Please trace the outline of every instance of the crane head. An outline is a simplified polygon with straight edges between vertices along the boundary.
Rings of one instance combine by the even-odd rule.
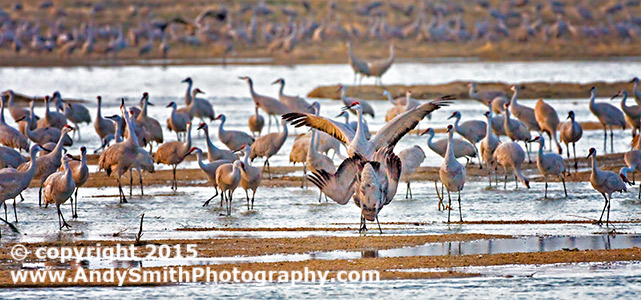
[[[483,114],[487,117],[491,116],[490,115],[490,111],[485,111]]]
[[[339,84],[337,90],[335,91],[340,91],[345,88],[344,87],[342,84]]]
[[[447,131],[450,132],[453,130],[453,126],[451,124],[447,126]]]
[[[166,107],[171,107],[175,105],[175,101],[174,103],[173,101],[169,103]]]
[[[569,110],[567,119],[570,119],[574,117],[575,115],[574,111],[570,111]]]
[[[634,77],[630,82],[631,83],[638,83],[639,82],[639,78],[638,77]]]
[[[420,135],[421,136],[429,133],[431,134],[433,133],[433,129],[431,128],[427,128],[427,129],[423,131]]]
[[[189,77],[185,78],[185,79],[180,82],[182,83],[189,83],[193,82],[191,78],[192,77]]]
[[[87,150],[88,149],[84,146],[83,146],[80,148],[81,152],[81,153],[86,154]]]
[[[97,101],[100,102],[101,102],[102,98],[101,96],[97,96]]]
[[[141,101],[143,99],[147,99],[149,96],[148,92],[144,92]]]
[[[277,84],[284,83],[284,79],[280,78],[277,79],[271,83],[272,85]]]
[[[596,92],[596,87],[594,86],[592,86],[590,90],[592,92]]]
[[[213,119],[216,120],[223,119],[224,117],[224,115],[222,114],[220,114]]]
[[[204,122],[202,122],[198,125],[200,126],[196,129],[202,129],[207,127],[207,124]]]
[[[47,102],[50,100],[50,97],[47,95],[44,96],[44,101]]]
[[[614,95],[612,96],[610,100],[613,100],[618,97],[622,95],[622,91],[621,90],[617,90],[619,91]]]
[[[589,151],[589,153],[587,157],[585,158],[590,158],[592,156],[596,156],[596,149],[594,148],[590,148]]]
[[[455,111],[455,113],[454,111],[450,117],[448,117],[448,120],[454,118],[460,118],[460,114],[461,115],[459,111]]]
[[[67,124],[68,125],[65,125],[62,129],[62,131],[66,132],[70,132],[74,130],[75,129],[71,126]]]
[[[205,94],[205,92],[198,88],[197,87],[194,91],[194,94],[199,94],[197,93],[204,94]]]

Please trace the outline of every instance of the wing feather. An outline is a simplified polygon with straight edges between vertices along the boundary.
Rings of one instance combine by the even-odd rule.
[[[451,102],[443,100],[448,100],[455,99],[451,96],[444,96],[436,100],[425,103],[413,109],[398,115],[377,132],[377,134],[370,140],[375,150],[380,149],[389,145],[393,147],[403,136],[416,127],[419,122],[428,114],[438,109],[443,106],[447,106]]]
[[[283,120],[290,122],[296,127],[308,126],[327,133],[340,141],[345,145],[349,144],[354,137],[355,134],[348,125],[341,123],[322,117],[311,114],[293,112],[282,115]]]
[[[344,205],[348,203],[354,192],[354,188],[353,185],[356,179],[356,177],[362,168],[364,160],[362,156],[357,155],[344,160],[341,164],[335,174],[331,174],[323,170],[315,171],[312,175],[308,176],[309,180],[318,187],[324,193],[333,200],[339,204]]]

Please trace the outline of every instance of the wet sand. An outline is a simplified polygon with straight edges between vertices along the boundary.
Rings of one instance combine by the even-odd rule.
[[[524,83],[516,82],[512,83],[496,82],[477,82],[477,90],[500,90],[510,97],[513,93],[509,88],[516,83],[520,86],[519,97],[523,99],[589,99],[591,86],[597,87],[598,97],[610,97],[616,94],[619,90],[630,89],[633,85],[626,81],[613,83],[601,82],[594,82],[583,84],[559,82],[530,82]],[[429,85],[414,85],[410,86],[398,85],[377,86],[371,85],[364,85],[348,88],[347,97],[355,97],[370,100],[388,100],[382,94],[384,90],[388,90],[394,98],[405,96],[406,90],[411,90],[413,99],[434,99],[446,95],[452,95],[461,100],[470,100],[468,81],[457,81],[445,84]],[[307,97],[314,98],[340,99],[339,86],[320,86],[308,93]]]

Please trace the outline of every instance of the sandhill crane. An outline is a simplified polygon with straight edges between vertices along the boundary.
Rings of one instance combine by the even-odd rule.
[[[30,111],[26,108],[20,107],[14,104],[15,94],[13,90],[10,89],[6,91],[2,94],[8,95],[8,103],[4,104],[7,105],[10,113],[13,119],[16,120],[21,119],[21,118],[29,115]],[[34,122],[33,125],[34,127],[31,129],[35,129],[36,122]]]
[[[626,167],[621,168],[621,172],[627,179],[627,173],[632,171],[633,175],[633,182],[634,180],[634,172],[641,172],[641,150],[632,150],[624,153],[624,160],[626,164]],[[638,197],[638,199],[641,199],[641,184],[640,182]]]
[[[34,175],[34,179],[40,179],[39,198],[39,206],[43,203],[41,202],[43,184],[47,177],[58,170],[60,166],[63,147],[63,141],[65,136],[72,130],[71,126],[66,125],[61,131],[61,135],[54,149],[49,153],[45,155],[41,156],[36,159],[37,163],[36,174]],[[30,167],[31,163],[30,161],[19,166],[18,169],[20,171],[24,171]]]
[[[87,157],[86,159],[87,150],[85,146],[80,147],[81,152],[81,156],[80,160],[74,160],[69,161],[69,167],[71,171],[71,174],[76,186],[73,199],[72,197],[72,218],[77,218],[77,207],[79,199],[77,195],[78,193],[78,189],[84,185],[89,176],[89,172],[87,164]],[[59,171],[64,171],[64,166],[60,167]],[[74,203],[74,198],[75,200],[75,206]]]
[[[637,105],[627,106],[626,102],[628,95],[627,91],[623,90],[619,90],[617,94],[611,97],[611,101],[618,97],[622,96],[621,104],[621,108],[624,114],[628,124],[632,127],[632,133],[633,137],[637,135],[641,130],[641,106]]]
[[[268,114],[268,131],[270,130],[272,118],[278,119],[278,117],[286,113],[290,112],[289,108],[284,104],[272,97],[257,94],[254,90],[253,82],[251,78],[246,76],[238,78],[247,82],[249,86],[251,96],[256,105],[266,113]],[[238,146],[239,148],[242,144]]]
[[[33,122],[30,117],[25,116],[17,121],[23,121],[23,120],[27,122],[27,126],[25,126],[25,136],[35,143],[42,145],[46,144],[50,142],[56,142],[60,139],[61,131],[60,129],[53,127],[45,127],[37,128],[34,130],[30,129]],[[71,138],[66,135],[63,139],[63,146],[70,146],[74,143]]]
[[[180,141],[179,133],[184,133],[187,129],[187,124],[190,123],[191,118],[186,114],[178,112],[176,103],[172,101],[166,106],[172,108],[172,111],[170,117],[167,121],[168,129],[172,131],[176,132],[177,138]]]
[[[108,119],[103,118],[101,112],[102,100],[101,96],[97,96],[97,113],[96,117],[94,121],[94,127],[96,132],[99,136],[103,142],[109,135],[114,135],[115,128],[114,126],[114,122]]]
[[[281,121],[283,128],[282,132],[276,133],[271,133],[260,137],[255,140],[251,145],[250,156],[249,158],[253,161],[257,157],[265,157],[264,168],[266,167],[268,172],[269,179],[272,179],[269,161],[269,159],[279,151],[282,147],[287,139],[288,131],[286,122],[282,119]]]
[[[8,167],[17,168],[21,164],[28,160],[17,151],[11,148],[3,146],[0,146],[0,170]]]
[[[305,165],[312,173],[317,171],[322,170],[331,174],[336,173],[336,168],[330,158],[322,154],[317,151],[318,147],[318,134],[317,130],[313,129],[312,135],[306,154]],[[321,202],[322,192],[319,195],[319,202]]]
[[[397,98],[396,100],[392,98],[390,93],[386,90],[382,93],[387,96],[389,101],[396,106],[387,111],[385,119],[387,123],[397,115],[404,112],[416,107],[421,104],[418,100],[411,98],[411,92],[409,89],[406,93],[406,96]],[[430,116],[428,114],[428,119]]]
[[[181,163],[188,154],[191,148],[191,123],[187,123],[187,135],[186,142],[176,141],[167,142],[159,146],[157,150],[154,154],[154,163],[160,163],[170,165],[172,166],[173,175],[172,186],[172,190],[177,190],[176,173],[177,165]]]
[[[278,100],[282,103],[286,105],[291,112],[313,113],[313,109],[308,102],[304,99],[298,96],[292,96],[283,94],[285,84],[285,80],[282,78],[277,79],[271,84],[280,84],[279,95]]]
[[[459,206],[460,222],[463,222],[462,215],[460,195],[460,192],[464,187],[466,179],[466,172],[465,167],[458,162],[454,155],[452,140],[453,141],[454,128],[452,125],[448,125],[447,129],[448,135],[448,141],[445,159],[439,170],[439,178],[446,188],[448,195],[448,207],[451,208],[451,192],[458,192],[458,202]],[[448,224],[450,221],[450,213],[451,209],[448,209]]]
[[[633,82],[633,93],[635,100],[638,105],[641,105],[641,92],[638,87],[639,85],[639,79],[638,77],[634,77],[631,81],[632,84]]]
[[[388,58],[376,60],[367,63],[368,69],[368,76],[372,76],[376,78],[375,84],[382,85],[382,77],[392,65],[395,59],[394,49],[394,45],[392,43],[389,48],[389,54]]]
[[[25,170],[19,171],[12,168],[6,168],[0,169],[0,204],[4,204],[6,200],[13,199],[13,206],[15,219],[17,223],[16,201],[16,197],[29,186],[36,172],[37,164],[37,154],[41,149],[41,147],[37,145],[33,145],[30,150],[31,161],[35,161]],[[9,220],[1,220],[6,223]]]
[[[6,124],[4,116],[4,95],[2,95],[2,99],[0,101],[0,144],[13,148],[17,149],[28,150],[29,144],[28,139],[16,129]]]
[[[410,178],[416,171],[420,166],[426,157],[424,152],[420,146],[414,145],[415,146],[402,150],[397,156],[401,159],[402,165],[401,173],[400,177],[400,181],[405,181],[407,184],[407,188],[405,198],[408,199],[408,193],[411,200],[413,198],[411,190],[410,182],[411,182]]]
[[[530,132],[525,124],[518,120],[510,118],[510,111],[505,111],[504,125],[506,134],[510,139],[512,141],[523,141],[526,147],[526,151],[528,158],[529,164],[531,161],[528,146],[529,141],[530,143],[531,137]],[[505,104],[505,110],[509,109],[509,104]]]
[[[466,121],[459,125],[461,117],[461,113],[459,111],[455,111],[448,119],[455,118],[454,126],[453,127],[456,133],[457,133],[467,140],[473,145],[478,158],[479,158],[479,165],[481,169],[482,167],[480,157],[478,154],[478,150],[476,147],[476,143],[480,142],[484,138],[486,134],[486,123],[482,121],[478,120],[470,120]]]
[[[239,160],[232,163],[222,164],[216,171],[216,176],[215,176],[217,184],[226,203],[227,216],[231,216],[231,209],[232,199],[233,193],[238,186],[240,182],[241,178],[241,173],[244,168],[244,163]]]
[[[607,127],[609,126],[610,130],[611,146],[611,152],[613,152],[613,133],[612,126],[620,126],[624,131],[626,123],[623,113],[618,109],[611,104],[602,102],[600,103],[595,103],[597,91],[596,87],[592,87],[590,91],[591,95],[589,107],[590,111],[598,118],[600,123],[603,125],[604,133],[604,152],[607,151]]]
[[[158,144],[162,144],[164,140],[162,128],[160,124],[157,120],[153,118],[148,116],[148,106],[153,104],[149,102],[149,94],[145,91],[141,100],[141,111],[137,118],[137,123],[139,122],[143,124],[143,128],[149,133],[151,138],[149,142],[153,141]]]
[[[233,130],[225,130],[223,126],[226,120],[225,115],[221,114],[216,117],[215,120],[221,120],[219,125],[218,134],[219,140],[227,146],[231,151],[235,151],[239,150],[242,145],[247,144],[251,146],[254,143],[255,139],[245,132]]]
[[[198,118],[202,121],[204,121],[204,118],[209,118],[210,121],[214,119],[215,115],[213,107],[211,103],[206,99],[197,97],[198,94],[206,94],[198,88],[197,88],[192,91],[193,104],[190,105],[194,107],[193,110],[193,116]]]
[[[132,192],[133,180],[132,169],[136,169],[137,173],[139,177],[139,183],[141,191],[141,195],[144,195],[143,180],[142,175],[142,171],[145,171],[149,173],[154,173],[155,171],[154,164],[154,160],[151,154],[145,150],[141,147],[138,147],[137,151],[136,158],[133,165],[129,170],[130,184],[130,197],[132,197]]]
[[[336,117],[343,117],[345,118],[345,122],[343,122],[347,125],[355,132],[359,124],[355,121],[349,122],[349,115],[350,114],[345,111],[341,111],[341,113]],[[362,123],[364,133],[366,138],[369,139],[371,138],[371,134],[366,121]]]
[[[66,116],[61,113],[54,111],[50,111],[50,99],[48,95],[44,96],[45,108],[45,113],[44,117],[37,121],[37,127],[55,127],[60,129],[67,124]]]
[[[368,115],[370,115],[373,119],[375,116],[375,112],[373,108],[367,101],[346,96],[346,86],[342,85],[339,85],[339,89],[341,92],[341,99],[345,105],[345,106],[350,107],[356,102],[358,102],[362,108],[363,114]],[[349,110],[352,112],[354,111]]]
[[[361,76],[361,80],[366,74],[370,74],[369,69],[367,62],[356,57],[353,52],[353,46],[351,41],[349,41],[348,43],[347,41],[348,53],[348,62],[349,64],[352,68],[354,72],[354,84],[356,84],[357,78],[360,73]]]
[[[30,104],[30,108],[28,112],[24,117],[25,118],[21,121],[17,121],[17,122],[19,126],[19,130],[21,133],[26,135],[27,120],[25,119],[29,119],[32,120],[30,128],[31,130],[35,130],[37,127],[37,121],[39,118],[34,114],[35,101],[31,99]],[[22,119],[22,117],[21,117],[17,119]]]
[[[497,137],[503,136],[507,136],[505,129],[504,123],[504,119],[505,119],[503,115],[494,115],[492,118],[492,130]]]
[[[244,168],[241,169],[241,176],[240,185],[244,190],[246,194],[247,206],[248,210],[253,210],[255,194],[262,180],[262,172],[259,168],[252,166],[249,161],[249,158],[251,150],[248,145],[243,145],[240,150],[244,153],[243,160]],[[248,190],[252,190],[251,205],[250,209],[250,199],[248,195]]]
[[[495,161],[493,155],[496,149],[499,145],[501,143],[499,137],[495,136],[493,130],[491,130],[493,121],[492,114],[492,110],[490,109],[484,113],[487,119],[486,135],[481,142],[480,147],[480,153],[482,160],[486,167],[488,171],[488,179],[490,188],[492,183],[491,177]],[[457,149],[456,147],[453,149]]]
[[[469,91],[469,96],[473,99],[477,100],[489,107],[494,113],[499,114],[503,113],[504,108],[504,104],[509,102],[504,92],[500,91],[478,91],[477,87],[475,82],[468,83]]]
[[[200,168],[207,177],[209,182],[213,184],[216,192],[211,198],[204,202],[203,206],[207,206],[211,200],[215,198],[219,194],[218,190],[218,186],[216,180],[216,171],[221,165],[231,163],[231,161],[224,159],[216,160],[208,163],[203,161],[203,157],[202,150],[196,147],[192,147],[189,151],[187,155],[193,153],[197,153],[197,158],[198,164]],[[221,208],[223,203],[222,200],[222,193],[221,196]]]
[[[452,99],[448,95],[437,100],[425,103],[414,109],[399,115],[380,129],[370,140],[366,140],[362,124],[362,108],[359,102],[354,102],[349,109],[356,110],[358,119],[358,126],[355,133],[344,124],[322,117],[309,114],[294,113],[290,113],[283,116],[286,121],[291,121],[294,126],[299,127],[305,125],[326,132],[336,138],[347,146],[350,157],[358,153],[366,159],[371,159],[376,151],[388,146],[393,148],[402,137],[418,125],[419,122],[429,113],[450,103],[442,100]]]
[[[470,158],[476,157],[476,152],[473,145],[467,141],[462,138],[452,140],[454,153],[456,158],[465,157],[469,161]],[[430,149],[442,157],[445,157],[446,152],[448,143],[447,138],[434,141],[433,140],[435,134],[434,129],[428,128],[420,134],[423,135],[427,135],[427,144]]]
[[[544,197],[547,198],[548,180],[548,176],[553,175],[558,176],[561,180],[563,184],[565,196],[567,199],[567,191],[564,176],[565,168],[563,159],[561,155],[554,153],[544,153],[543,151],[545,144],[545,139],[541,136],[536,136],[533,141],[539,142],[539,148],[537,158],[537,166],[540,172],[543,176],[545,181],[545,190]]]
[[[402,166],[402,162],[393,152],[394,142],[388,145],[379,148],[373,156],[372,160],[368,160],[358,153],[343,161],[335,173],[331,174],[322,170],[313,173],[309,178],[325,195],[341,205],[347,204],[353,195],[354,203],[361,211],[361,224],[359,232],[367,231],[366,222],[376,220],[379,226],[379,231],[382,233],[378,219],[378,215],[382,208],[390,203],[396,193]]]
[[[627,192],[627,188],[621,176],[613,172],[600,170],[597,165],[597,152],[595,148],[590,148],[587,158],[592,158],[592,169],[590,179],[592,187],[603,195],[605,199],[605,204],[601,215],[596,224],[602,224],[602,218],[607,207],[608,214],[607,212],[606,226],[609,226],[609,215],[611,198],[612,192]]]
[[[562,154],[562,148],[557,138],[557,129],[560,123],[556,110],[550,105],[546,103],[541,99],[538,99],[534,109],[535,115],[536,120],[540,127],[541,131],[547,133],[550,138],[550,140],[555,142],[559,154]]]
[[[517,85],[512,85],[511,89],[514,93],[509,103],[511,112],[513,116],[526,125],[526,127],[529,129],[527,130],[540,132],[541,130],[536,118],[534,109],[520,104],[517,102],[520,89]]]
[[[573,111],[569,111],[567,119],[571,120],[561,124],[560,131],[560,139],[566,146],[568,161],[570,158],[569,144],[572,143],[573,145],[574,161],[574,168],[578,173],[578,162],[576,158],[576,143],[581,139],[583,131],[581,125],[575,121],[575,114]]]
[[[104,169],[109,177],[114,172],[117,176],[118,185],[119,191],[119,197],[120,203],[127,203],[125,195],[122,189],[121,178],[123,173],[135,166],[140,147],[139,146],[137,137],[135,131],[135,126],[131,120],[127,111],[123,97],[120,108],[121,112],[124,116],[129,134],[126,140],[122,142],[116,143],[107,148],[100,156],[98,161],[99,171]]]
[[[60,109],[64,114],[68,121],[72,122],[76,131],[78,135],[78,139],[81,140],[79,126],[81,123],[91,124],[91,116],[89,111],[83,104],[77,103],[64,102],[61,97],[59,91],[55,91],[51,99],[55,101],[56,107]]]
[[[58,216],[60,230],[65,227],[70,228],[71,226],[67,224],[59,207],[68,200],[73,194],[76,187],[69,164],[72,159],[70,155],[61,156],[61,160],[60,164],[64,167],[64,171],[53,173],[44,181],[43,196],[47,204],[51,203],[56,205]],[[73,204],[72,206],[72,213],[73,211]]]
[[[510,168],[512,169],[515,176],[515,184],[518,189],[518,180],[521,180],[526,187],[530,189],[529,183],[529,179],[522,174],[521,166],[525,158],[525,154],[522,148],[517,143],[513,142],[505,142],[500,144],[497,148],[494,153],[494,159],[497,163],[503,167],[504,171],[504,188],[506,188],[507,180],[507,169]]]
[[[254,137],[255,137],[257,132],[257,136],[260,136],[262,132],[264,125],[264,118],[260,115],[258,111],[259,107],[255,105],[255,114],[251,116],[248,120],[248,125],[251,132]]]
[[[232,162],[238,160],[238,156],[231,151],[225,149],[221,149],[217,147],[212,143],[210,138],[207,124],[203,122],[199,124],[198,130],[204,130],[207,146],[207,154],[209,162],[213,162],[214,161],[223,159]]]

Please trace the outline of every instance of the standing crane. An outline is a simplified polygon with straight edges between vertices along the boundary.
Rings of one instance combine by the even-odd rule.
[[[624,130],[626,125],[626,121],[622,112],[611,104],[602,102],[599,103],[595,102],[597,91],[596,87],[592,87],[590,91],[591,95],[589,106],[590,111],[597,117],[599,121],[602,125],[604,130],[604,152],[607,151],[607,127],[609,126],[610,130],[611,148],[611,152],[613,152],[613,133],[612,126],[620,126]]]
[[[583,131],[581,125],[575,121],[575,113],[572,111],[570,111],[567,118],[571,120],[561,124],[560,131],[560,139],[566,146],[568,161],[570,158],[569,144],[572,143],[573,147],[574,159],[574,164],[575,172],[578,172],[578,162],[576,156],[576,143],[581,139]]]

